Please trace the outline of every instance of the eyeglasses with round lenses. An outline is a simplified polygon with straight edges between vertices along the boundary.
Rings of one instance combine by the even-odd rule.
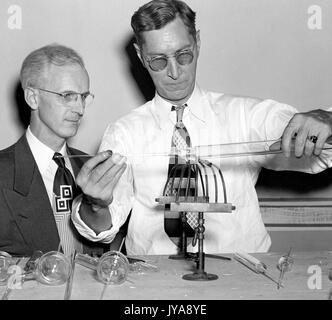
[[[89,106],[93,101],[94,100],[94,96],[92,93],[88,92],[83,93],[79,93],[71,91],[61,93],[48,90],[40,88],[35,88],[42,91],[60,96],[63,100],[66,105],[70,106],[74,106],[77,102],[80,96],[83,106],[85,107]]]
[[[179,65],[188,65],[192,63],[194,56],[193,50],[189,48],[190,49],[186,49],[179,51],[172,55],[160,55],[152,57],[145,57],[146,60],[151,70],[158,72],[163,70],[167,67],[169,58],[174,57]]]

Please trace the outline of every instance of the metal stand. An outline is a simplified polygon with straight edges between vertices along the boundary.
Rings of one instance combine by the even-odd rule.
[[[195,236],[193,240],[193,246],[195,246],[197,242],[197,238],[198,240],[198,253],[197,270],[193,273],[184,275],[182,278],[186,280],[199,281],[214,280],[218,279],[218,276],[214,274],[210,274],[205,272],[204,270],[205,264],[205,255],[203,249],[203,243],[205,227],[204,226],[203,212],[199,212],[198,215],[199,215],[198,220],[198,226],[196,227],[196,231]]]
[[[204,272],[205,262],[205,256],[219,259],[230,260],[230,258],[213,255],[206,255],[203,249],[204,233],[205,229],[204,224],[203,212],[231,212],[236,208],[227,202],[225,184],[221,170],[208,161],[199,160],[193,164],[189,161],[185,164],[179,164],[174,166],[170,173],[163,192],[163,196],[155,200],[161,204],[170,206],[170,210],[165,212],[165,218],[170,219],[176,219],[181,218],[182,223],[181,242],[181,250],[179,254],[170,256],[169,259],[179,260],[188,259],[193,260],[198,264],[194,273],[184,275],[182,279],[194,281],[201,281],[214,280],[219,279],[217,275]],[[193,248],[198,243],[198,253],[187,253],[187,236],[186,232],[187,224],[186,212],[198,212],[198,224],[195,230],[195,234],[193,240]],[[208,169],[212,173],[214,182],[215,196],[215,202],[209,202],[209,196]],[[218,203],[218,180],[214,170],[219,171],[220,181],[223,185],[224,203]],[[194,189],[194,195],[190,195],[189,189]],[[176,174],[177,171],[181,173],[179,179]],[[191,172],[194,172],[195,178],[192,177]],[[205,179],[203,179],[202,169],[204,174]],[[187,171],[187,177],[184,176]],[[200,196],[197,192],[201,192]]]
[[[194,261],[198,263],[200,256],[199,252],[194,253],[192,252],[187,252],[187,234],[186,230],[187,226],[187,221],[186,212],[180,212],[182,225],[181,238],[181,243],[180,241],[181,246],[179,251],[177,254],[169,256],[169,259],[176,260],[190,260]],[[204,252],[204,258],[206,257],[215,259],[226,260],[231,260],[230,258],[223,256],[211,254],[205,254]],[[203,229],[198,230],[196,226],[195,233],[195,237],[198,237],[198,232],[203,232],[202,236],[204,240],[204,234],[205,228],[206,227],[202,226]],[[197,240],[195,242],[195,238],[193,238],[193,242],[192,243],[193,247],[196,246]],[[204,219],[203,222],[204,224]]]
[[[196,271],[193,273],[184,275],[182,279],[195,281],[208,280],[214,280],[218,279],[218,275],[206,273],[204,270],[205,266],[205,257],[208,256],[214,258],[224,259],[230,260],[230,258],[205,254],[203,245],[205,228],[204,223],[203,212],[231,212],[234,208],[230,203],[206,203],[204,197],[188,197],[184,200],[183,197],[178,198],[182,201],[174,201],[176,200],[174,196],[167,196],[156,199],[160,204],[170,204],[170,212],[164,214],[168,217],[175,214],[174,212],[182,213],[189,212],[198,212],[198,225],[195,231],[195,235],[193,239],[193,246],[196,246],[198,240],[198,253],[187,253],[186,242],[187,238],[185,232],[185,228],[182,234],[182,252],[179,254],[171,256],[168,258],[177,260],[186,259],[192,260],[196,262]],[[181,216],[182,221],[186,222],[186,219]],[[183,200],[191,201],[189,202],[184,202]]]

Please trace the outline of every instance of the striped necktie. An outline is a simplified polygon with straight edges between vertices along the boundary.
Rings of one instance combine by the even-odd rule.
[[[172,147],[181,150],[191,147],[191,141],[190,136],[182,120],[185,107],[187,107],[187,104],[180,106],[172,106],[172,111],[176,111],[176,122],[173,133],[172,140]],[[187,222],[192,229],[195,229],[198,223],[198,216],[196,212],[186,212]],[[185,161],[177,156],[170,158],[168,174],[170,174],[172,168],[177,164],[185,164]],[[181,186],[180,191],[182,194],[179,195],[185,195],[186,188]],[[180,174],[180,169],[175,172]],[[187,173],[184,174],[187,176]]]

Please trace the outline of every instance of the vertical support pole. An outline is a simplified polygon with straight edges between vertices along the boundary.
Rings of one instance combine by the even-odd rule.
[[[197,225],[198,231],[197,229],[198,235],[198,267],[197,269],[198,273],[202,274],[204,273],[205,261],[203,246],[204,234],[205,229],[204,224],[203,212],[199,212],[198,215],[198,227]]]
[[[187,242],[186,225],[187,219],[186,214],[185,212],[181,212],[182,228],[182,240],[181,238],[182,244],[181,242],[182,248],[182,254],[185,258],[187,254]]]

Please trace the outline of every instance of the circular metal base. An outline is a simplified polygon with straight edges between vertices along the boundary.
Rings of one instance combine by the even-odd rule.
[[[199,281],[205,281],[214,280],[218,279],[218,276],[214,274],[209,274],[205,272],[201,273],[197,273],[187,274],[182,277],[184,280]]]

